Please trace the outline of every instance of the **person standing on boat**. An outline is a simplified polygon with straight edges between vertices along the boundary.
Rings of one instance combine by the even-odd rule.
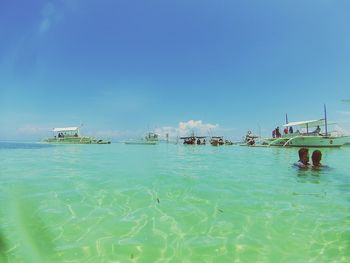
[[[275,138],[276,136],[276,130],[275,128],[272,132],[272,138]]]
[[[289,133],[292,134],[293,132],[293,127],[291,125],[289,128]]]
[[[285,127],[284,132],[285,135],[288,134],[288,127]]]
[[[299,167],[300,168],[307,168],[309,164],[309,150],[306,148],[300,148],[298,152],[299,157],[299,161],[294,164],[294,165]]]
[[[276,138],[280,138],[281,136],[281,134],[278,126],[276,129]]]

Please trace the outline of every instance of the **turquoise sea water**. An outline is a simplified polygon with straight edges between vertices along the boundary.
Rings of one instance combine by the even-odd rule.
[[[0,143],[0,202],[0,262],[294,262],[350,262],[350,181],[349,164],[350,148],[332,149],[323,149],[323,162],[332,168],[322,171],[300,171],[291,165],[297,158],[297,149],[265,148],[253,148],[234,146],[214,147],[210,146],[158,145],[126,145],[117,143],[109,145],[49,145],[21,143]]]

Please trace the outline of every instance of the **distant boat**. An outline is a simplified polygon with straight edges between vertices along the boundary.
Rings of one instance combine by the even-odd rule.
[[[240,143],[238,144],[241,146],[260,146],[262,145],[260,141],[258,143],[257,139],[259,139],[259,136],[254,135],[251,131],[248,131],[246,135],[246,136],[243,137],[243,141]]]
[[[191,136],[181,137],[179,138],[183,140],[183,144],[188,145],[206,145],[206,136],[196,136],[195,137],[194,132],[192,132]]]
[[[210,144],[213,146],[215,146],[224,145],[225,143],[222,136],[212,136],[210,140]]]
[[[42,142],[46,143],[69,144],[109,144],[112,142],[99,139],[97,139],[93,137],[85,136],[81,136],[79,127],[66,127],[62,128],[53,128],[53,133],[54,133],[53,137],[47,138],[42,140]]]
[[[233,145],[234,143],[231,141],[226,139],[224,140],[223,136],[212,136],[210,140],[210,144],[213,146],[229,145]]]
[[[155,145],[159,143],[159,135],[155,133],[151,132],[149,132],[143,139],[137,140],[128,140],[123,142],[126,144],[130,144],[147,145]]]

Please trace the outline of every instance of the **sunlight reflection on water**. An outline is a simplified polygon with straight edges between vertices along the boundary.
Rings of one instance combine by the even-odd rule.
[[[28,259],[50,262],[85,262],[138,261],[142,262],[183,261],[195,262],[212,261],[230,262],[234,260],[245,262],[302,262],[311,259],[322,262],[349,260],[348,239],[349,198],[350,180],[345,161],[349,155],[350,149],[324,150],[324,162],[330,165],[332,169],[321,171],[300,171],[292,166],[297,156],[297,149],[226,147],[168,145],[148,146],[129,146],[121,144],[103,145],[69,145],[54,147],[42,147],[37,151],[28,151],[28,146],[2,148],[1,198],[2,202],[0,228],[0,256],[12,263]]]

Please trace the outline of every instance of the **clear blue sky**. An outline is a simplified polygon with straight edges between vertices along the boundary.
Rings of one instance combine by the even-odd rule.
[[[328,114],[331,119],[339,122],[345,129],[350,130],[350,105],[341,101],[350,98],[350,1],[308,0],[276,1],[195,0],[98,0],[66,0],[38,1],[1,0],[0,5],[0,139],[40,138],[48,128],[84,124],[84,132],[109,135],[116,138],[131,135],[149,128],[178,127],[179,123],[191,120],[202,120],[202,124],[217,124],[221,133],[233,138],[240,138],[248,128],[257,131],[259,126],[267,136],[276,125],[283,124],[286,111],[291,121],[321,118],[323,113],[323,103],[327,104]]]

